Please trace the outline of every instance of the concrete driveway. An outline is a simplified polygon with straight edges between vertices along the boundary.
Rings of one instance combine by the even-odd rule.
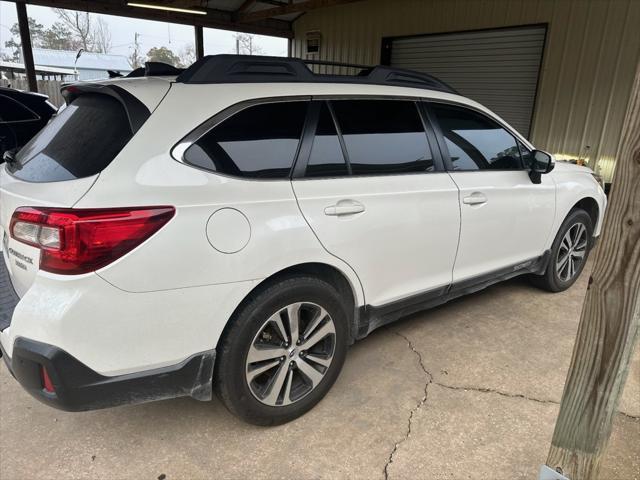
[[[0,370],[0,475],[1,479],[52,478],[167,479],[235,478],[490,479],[533,479],[546,457],[568,367],[588,275],[587,271],[570,291],[554,295],[536,290],[518,278],[433,310],[413,316],[371,335],[351,348],[344,371],[329,395],[311,412],[297,421],[275,428],[259,428],[242,423],[228,413],[218,401],[204,404],[187,398],[73,415],[47,408],[22,391],[3,365]],[[640,353],[637,349],[603,468],[602,479],[640,479]]]

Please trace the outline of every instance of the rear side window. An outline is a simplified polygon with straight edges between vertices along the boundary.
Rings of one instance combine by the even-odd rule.
[[[411,101],[379,100],[338,100],[331,103],[345,143],[349,162],[353,175],[390,174],[431,171],[434,167],[433,158],[428,144],[427,137],[416,104]]]
[[[117,155],[132,137],[131,127],[124,107],[114,98],[101,94],[85,94],[80,96],[69,105],[16,154],[18,166],[12,168],[11,173],[17,178],[32,182],[47,182],[71,180],[95,175],[103,170]]]
[[[242,110],[216,126],[187,149],[184,155],[185,162],[200,168],[229,175],[252,178],[287,178],[291,170],[301,136],[308,103],[303,101],[269,103],[252,106]]]

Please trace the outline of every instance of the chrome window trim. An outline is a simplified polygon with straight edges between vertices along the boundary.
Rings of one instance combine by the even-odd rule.
[[[245,100],[230,106],[224,109],[206,120],[180,140],[180,141],[171,148],[170,154],[173,159],[183,164],[196,169],[214,174],[222,175],[245,180],[280,180],[278,179],[258,179],[241,177],[198,167],[187,162],[184,158],[185,152],[195,143],[214,128],[229,118],[246,109],[261,104],[293,102],[307,101],[311,101],[311,96],[288,96],[286,97],[268,97]]]
[[[212,174],[247,181],[276,181],[285,180],[285,178],[258,178],[238,176],[203,168],[189,163],[184,159],[185,152],[196,142],[214,128],[229,118],[246,109],[261,104],[321,100],[400,100],[416,102],[437,103],[450,105],[470,110],[477,113],[498,124],[530,150],[535,150],[535,146],[518,132],[490,111],[486,111],[464,102],[453,99],[446,99],[421,96],[390,94],[338,94],[302,95],[267,97],[249,99],[230,105],[206,120],[186,135],[171,148],[170,155],[175,161],[195,169]],[[461,170],[456,172],[480,172],[483,170]],[[519,170],[510,169],[492,171],[526,171],[526,168]],[[445,173],[449,172],[446,168],[441,171],[435,171],[427,173]],[[314,179],[327,178],[346,178],[344,177],[319,177]],[[378,175],[358,175],[358,177],[365,176],[380,176]],[[298,152],[294,161],[294,167],[297,160]],[[305,176],[297,179],[307,179]],[[421,174],[426,172],[412,172]]]

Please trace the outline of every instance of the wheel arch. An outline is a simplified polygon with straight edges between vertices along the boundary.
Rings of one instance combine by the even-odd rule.
[[[577,209],[581,209],[587,212],[592,220],[592,224],[594,231],[597,231],[598,224],[600,212],[600,208],[595,198],[588,196],[582,198],[574,204],[570,211]]]
[[[583,189],[578,192],[572,191],[569,189],[560,189],[557,193],[557,207],[555,219],[553,227],[550,231],[546,244],[550,248],[563,222],[571,212],[577,209],[583,210],[588,214],[592,221],[593,231],[593,236],[597,237],[600,233],[603,217],[604,210],[606,206],[606,198],[600,198],[593,192]]]
[[[274,273],[261,281],[247,294],[234,310],[218,340],[218,344],[224,336],[237,314],[251,298],[258,294],[263,290],[273,284],[296,275],[306,275],[321,279],[334,286],[345,300],[345,306],[348,312],[352,312],[349,325],[350,343],[355,341],[357,330],[359,307],[365,303],[359,283],[355,285],[353,280],[349,278],[348,274],[333,265],[322,262],[306,262],[284,268]]]

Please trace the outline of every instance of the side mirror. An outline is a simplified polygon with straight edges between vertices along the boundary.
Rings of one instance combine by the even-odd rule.
[[[546,152],[539,150],[535,150],[531,152],[531,159],[529,167],[529,175],[533,183],[537,184],[541,183],[541,175],[551,172],[555,166],[555,162],[553,156]]]

